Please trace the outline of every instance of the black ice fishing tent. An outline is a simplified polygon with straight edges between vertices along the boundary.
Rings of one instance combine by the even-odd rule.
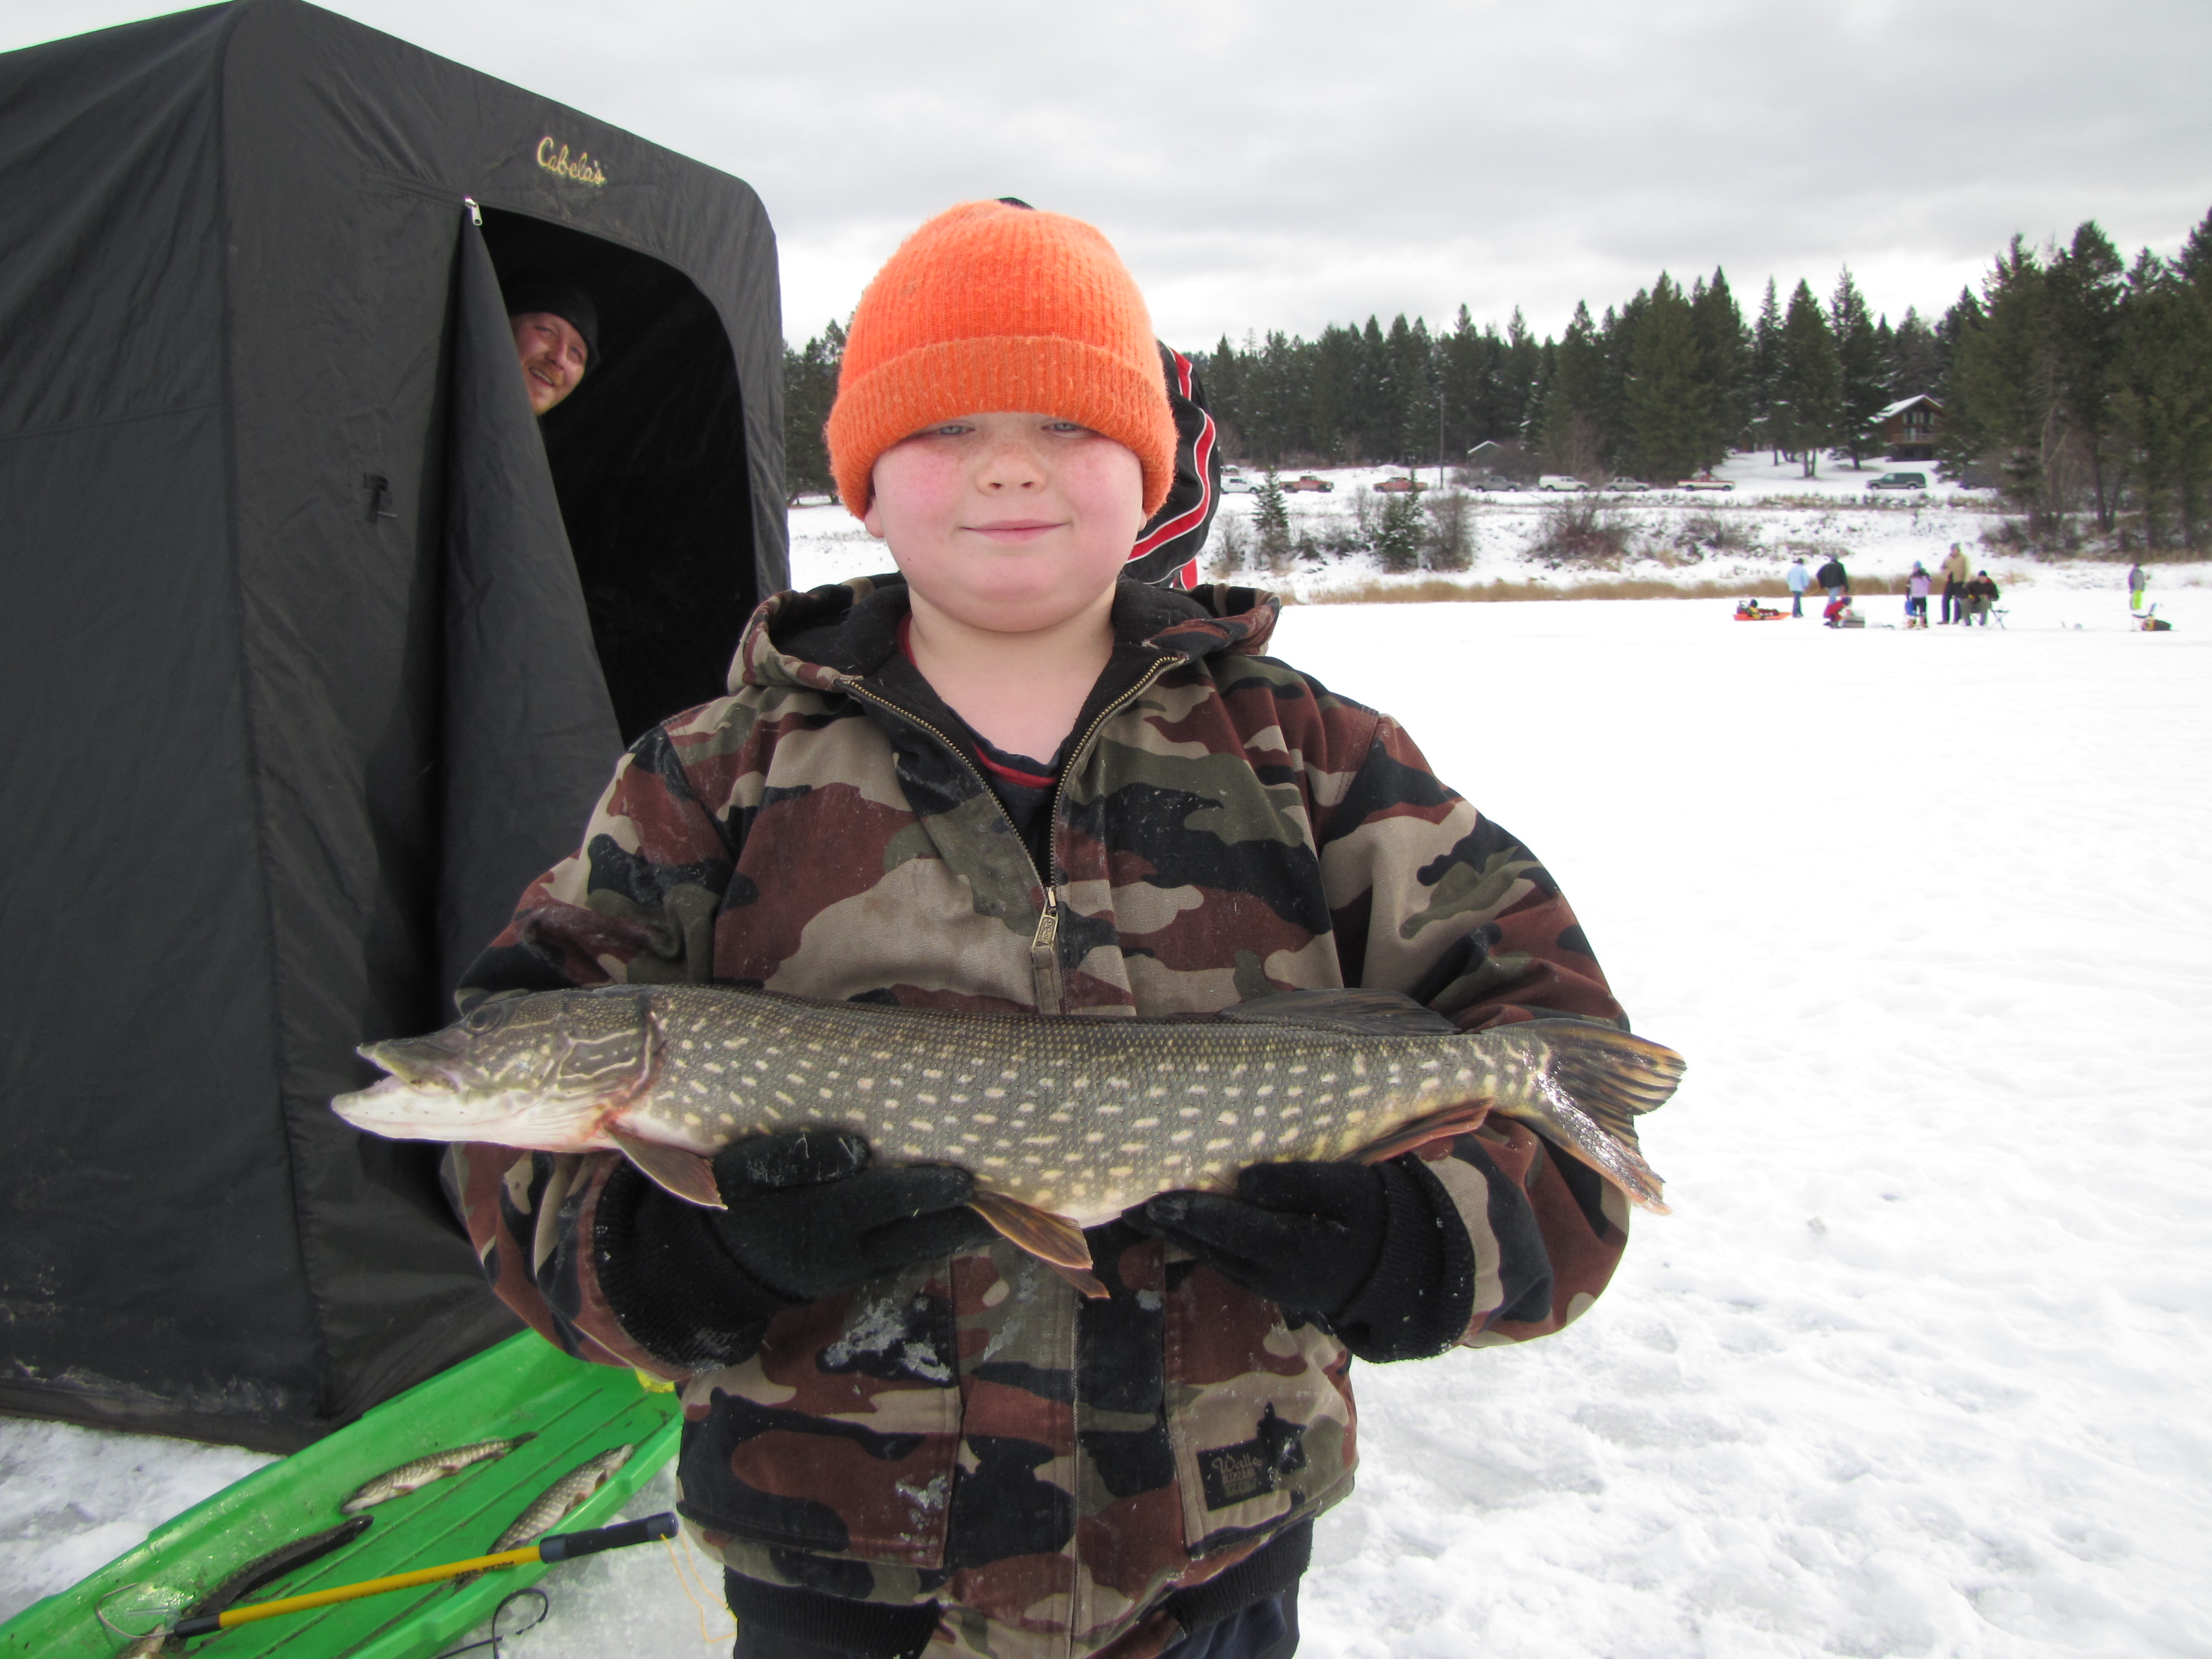
[[[244,0],[0,56],[0,721],[7,739],[0,878],[0,1409],[292,1448],[511,1329],[436,1192],[434,1147],[366,1140],[331,1117],[325,1102],[368,1079],[356,1043],[442,1024],[459,969],[500,924],[526,878],[568,848],[627,735],[716,694],[744,616],[785,580],[776,252],[762,206],[742,182],[296,0]],[[550,276],[582,283],[599,307],[600,351],[577,392],[538,424],[528,411],[501,289]]]

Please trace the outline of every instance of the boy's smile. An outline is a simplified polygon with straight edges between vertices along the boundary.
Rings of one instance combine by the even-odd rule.
[[[925,428],[885,451],[874,464],[872,496],[863,520],[871,533],[889,542],[894,559],[923,605],[973,628],[1000,634],[1031,634],[1060,626],[1106,603],[1144,521],[1142,471],[1136,455],[1123,445],[1073,422],[1049,415],[994,411],[962,416]]]

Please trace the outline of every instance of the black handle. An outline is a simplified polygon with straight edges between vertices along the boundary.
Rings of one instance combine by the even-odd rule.
[[[632,1545],[672,1538],[680,1528],[674,1512],[664,1512],[647,1517],[574,1534],[549,1535],[540,1541],[540,1558],[543,1562],[554,1563]]]

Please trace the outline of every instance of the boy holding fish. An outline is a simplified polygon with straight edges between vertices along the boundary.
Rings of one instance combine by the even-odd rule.
[[[828,435],[841,493],[901,573],[769,599],[748,624],[726,698],[666,721],[623,758],[575,854],[539,879],[471,975],[463,1003],[572,985],[720,985],[866,1005],[1120,1021],[1207,1014],[1273,994],[1359,987],[1404,993],[1468,1033],[1551,1015],[1624,1023],[1572,912],[1535,857],[1435,778],[1401,727],[1263,654],[1278,602],[1244,588],[1158,589],[1120,579],[1134,538],[1168,491],[1177,441],[1142,296],[1103,237],[1072,218],[978,202],[933,218],[898,249],[855,311]],[[1084,1235],[1103,1296],[1085,1297],[980,1218],[976,1176],[844,1133],[749,1134],[711,1157],[714,1209],[672,1195],[623,1155],[458,1147],[447,1177],[498,1293],[568,1352],[672,1376],[684,1386],[683,1512],[725,1568],[741,1656],[1284,1659],[1315,1517],[1349,1492],[1354,1465],[1350,1358],[1393,1362],[1553,1332],[1601,1292],[1626,1240],[1621,1194],[1518,1122],[1496,1116],[1382,1162],[1256,1162],[1219,1191],[1156,1195]],[[867,1054],[793,1055],[828,1103],[874,1086]],[[989,1124],[1030,1085],[988,1079],[933,1108]]]

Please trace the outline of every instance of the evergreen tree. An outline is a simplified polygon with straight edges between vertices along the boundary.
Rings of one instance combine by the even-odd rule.
[[[1925,394],[1942,399],[1946,376],[1945,362],[1948,352],[1937,331],[1928,325],[1916,309],[1910,307],[1891,336],[1887,349],[1887,388],[1893,401]]]
[[[1841,375],[1834,337],[1822,308],[1806,282],[1801,279],[1790,299],[1780,331],[1773,408],[1776,440],[1779,447],[1801,459],[1804,477],[1816,477],[1820,450],[1833,443],[1840,416]]]
[[[2146,250],[2128,274],[2112,404],[2113,421],[2128,441],[2146,542],[2156,551],[2179,545],[2198,551],[2207,545],[2212,507],[2212,295],[2204,281],[2205,226],[2170,266]]]
[[[1540,388],[1548,371],[1546,362],[1548,342],[1540,343],[1526,324],[1518,306],[1511,314],[1505,336],[1500,386],[1500,415],[1504,423],[1501,430],[1486,435],[1530,439],[1537,429],[1534,422]]]
[[[1784,458],[1777,419],[1776,401],[1780,379],[1783,322],[1775,280],[1769,276],[1752,340],[1748,397],[1750,426],[1757,441],[1771,448],[1778,465]]]
[[[1884,359],[1872,317],[1847,265],[1843,268],[1830,301],[1829,316],[1838,365],[1837,424],[1833,441],[1849,454],[1855,471],[1862,467],[1864,457],[1876,447],[1872,421],[1889,401]]]
[[[2046,533],[2055,529],[2064,504],[2053,489],[2053,471],[2065,434],[2045,270],[2018,235],[1984,281],[1978,303],[1961,319],[1954,352],[1942,449],[1954,465],[1981,461],[1996,467],[2007,495],[2027,510],[2033,528]]]
[[[1601,430],[1599,422],[1605,387],[1604,349],[1586,304],[1579,301],[1568,327],[1557,346],[1545,391],[1541,441],[1547,461],[1557,471],[1581,477],[1595,476],[1601,465]]]
[[[1391,358],[1387,342],[1375,316],[1371,314],[1358,337],[1358,354],[1350,459],[1362,462],[1385,454],[1401,424]]]
[[[2093,220],[2079,226],[2069,247],[2052,260],[2046,277],[2059,400],[2069,433],[2089,465],[2093,504],[2100,530],[2113,529],[2126,465],[2112,410],[2123,331],[2122,307],[2127,295],[2126,266],[2116,248]]]
[[[835,493],[823,429],[835,396],[845,338],[845,330],[834,320],[799,350],[786,343],[783,359],[784,429],[786,489],[793,501],[804,493]]]
[[[1440,459],[1439,383],[1440,364],[1436,343],[1422,318],[1417,317],[1405,335],[1401,349],[1394,338],[1394,349],[1402,350],[1394,367],[1401,398],[1396,454],[1411,471],[1431,458]]]
[[[1366,423],[1365,405],[1370,393],[1362,340],[1358,330],[1331,325],[1324,328],[1313,351],[1311,431],[1313,448],[1332,459],[1358,454]]]
[[[1279,574],[1288,568],[1291,554],[1291,541],[1287,507],[1279,476],[1272,464],[1266,470],[1255,496],[1254,532],[1260,566],[1271,573]]]
[[[1243,392],[1245,360],[1237,355],[1225,335],[1221,336],[1214,350],[1205,358],[1204,380],[1210,411],[1214,417],[1224,453],[1243,454],[1249,452],[1249,437],[1243,416]]]
[[[1711,283],[1694,285],[1690,302],[1704,368],[1704,378],[1711,393],[1711,440],[1706,451],[1696,459],[1702,466],[1714,465],[1745,443],[1751,422],[1752,341],[1723,270],[1717,266]]]
[[[1419,569],[1425,534],[1422,510],[1416,492],[1406,491],[1389,495],[1372,541],[1378,562],[1386,572],[1402,574]]]
[[[1632,465],[1650,480],[1671,482],[1686,477],[1714,455],[1713,398],[1692,307],[1666,274],[1661,274],[1634,327],[1626,398]]]

